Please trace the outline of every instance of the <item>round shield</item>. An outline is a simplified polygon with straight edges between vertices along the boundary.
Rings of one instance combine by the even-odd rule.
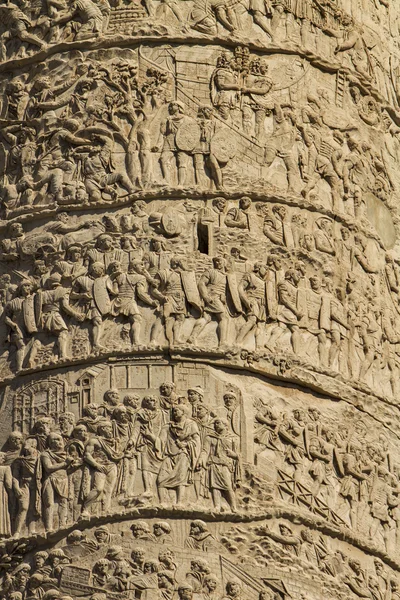
[[[180,217],[175,210],[166,210],[161,219],[161,223],[164,230],[164,234],[169,237],[173,237],[179,235],[182,230]]]
[[[222,163],[226,163],[230,160],[235,157],[237,150],[237,143],[234,137],[228,129],[224,129],[217,132],[216,133],[211,140],[210,147],[210,152],[214,155],[218,162]]]
[[[51,249],[54,252],[56,248],[57,244],[56,240],[51,233],[43,233],[36,235],[32,234],[28,234],[21,244],[21,249],[25,255],[35,255],[37,251],[41,248],[46,248],[48,249],[47,253],[51,252]]]
[[[200,134],[201,136],[200,128],[196,121],[192,120],[185,120],[185,122],[180,125],[176,134],[175,139],[176,145],[179,150],[187,152],[192,152],[200,140]]]

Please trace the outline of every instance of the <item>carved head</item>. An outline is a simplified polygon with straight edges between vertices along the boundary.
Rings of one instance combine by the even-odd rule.
[[[192,600],[193,594],[193,588],[188,584],[183,584],[178,587],[178,595],[180,600]]]
[[[144,562],[143,567],[143,572],[145,575],[148,574],[150,575],[154,573],[158,573],[160,566],[157,560],[149,560]]]
[[[231,580],[227,582],[226,587],[226,591],[228,596],[232,598],[236,598],[240,596],[241,592],[241,585],[239,581],[237,580]]]
[[[107,439],[111,439],[113,436],[113,427],[111,422],[106,420],[99,423],[97,429],[99,435]]]
[[[131,525],[131,529],[133,536],[133,537],[138,538],[142,537],[145,533],[145,535],[149,535],[150,534],[150,530],[148,524],[144,521],[138,520],[140,521],[136,521]]]
[[[120,395],[118,389],[114,388],[107,390],[104,394],[104,402],[109,405],[113,406],[117,406],[120,402]]]
[[[217,210],[218,212],[223,213],[225,210],[227,205],[227,201],[225,198],[221,197],[218,197],[213,199],[212,204],[213,208]]]
[[[96,248],[100,250],[101,251],[110,251],[113,249],[114,245],[113,240],[111,236],[107,234],[103,234],[99,235],[96,241]]]
[[[156,537],[160,537],[165,534],[167,534],[167,535],[171,533],[171,528],[170,526],[167,522],[163,521],[158,521],[160,522],[156,522],[153,526],[153,532]]]
[[[94,419],[97,415],[99,407],[98,404],[92,403],[84,407],[83,406],[82,413],[83,417],[88,417],[86,418]]]
[[[226,263],[224,259],[220,257],[214,257],[212,260],[214,269],[215,269],[218,271],[225,271]]]
[[[215,432],[218,434],[222,434],[228,430],[228,423],[225,419],[216,418],[213,423]]]
[[[59,415],[59,427],[61,432],[63,433],[67,433],[69,432],[71,427],[74,426],[75,422],[75,415],[70,412],[66,412]]]
[[[131,408],[136,410],[138,408],[139,404],[139,396],[138,396],[134,394],[128,394],[130,395],[126,395],[123,399],[123,402],[124,406]]]
[[[18,222],[14,222],[16,223],[11,223],[8,228],[8,233],[11,239],[15,239],[24,236],[24,232],[22,224]]]
[[[226,392],[223,397],[223,401],[225,406],[228,410],[232,410],[237,404],[237,395],[232,392]]]
[[[185,417],[186,413],[186,407],[182,404],[177,404],[172,407],[171,416],[171,420],[174,421],[180,421]]]
[[[47,439],[47,442],[49,449],[58,452],[63,450],[64,448],[64,441],[61,435],[55,432],[51,433],[50,433]]]
[[[104,576],[108,574],[110,566],[110,562],[107,558],[103,558],[99,560],[93,565],[92,572],[101,576]]]
[[[40,551],[34,554],[34,564],[37,569],[43,567],[46,562],[48,558],[48,553],[45,551]]]
[[[71,437],[77,440],[82,442],[86,442],[87,441],[89,437],[87,427],[82,423],[83,424],[79,424],[73,429]]]
[[[142,400],[142,408],[148,409],[150,410],[154,410],[157,408],[158,402],[157,398],[154,396],[144,396]]]
[[[21,432],[17,431],[12,431],[7,440],[7,444],[6,445],[9,450],[18,450],[22,448],[23,442],[23,435]]]
[[[168,107],[168,111],[170,115],[184,114],[185,110],[185,108],[183,103],[179,101],[173,101],[169,103]]]
[[[28,437],[23,444],[22,450],[21,451],[21,455],[24,456],[34,456],[38,454],[38,443],[36,438],[32,437]]]
[[[143,564],[146,554],[146,553],[145,549],[141,547],[138,547],[133,549],[131,553],[131,557],[134,563],[137,564]]]
[[[239,201],[239,206],[242,210],[246,210],[250,208],[252,203],[252,201],[250,197],[244,196]]]
[[[180,270],[178,269],[184,270],[184,268],[183,264],[181,260],[175,257],[173,257],[170,262],[170,266],[172,270]]]
[[[82,246],[79,244],[71,244],[73,245],[69,246],[66,252],[66,259],[72,262],[77,262],[81,259],[82,255]]]
[[[192,388],[189,388],[187,392],[188,400],[190,404],[194,404],[202,401],[204,397],[204,391],[200,386],[196,386]]]
[[[48,560],[50,564],[54,567],[61,563],[62,562],[68,562],[68,559],[63,550],[59,548],[56,548],[49,553],[49,557]]]
[[[205,522],[199,519],[195,519],[197,520],[192,521],[190,525],[190,536],[194,536],[199,534],[208,532],[208,528]]]
[[[202,419],[206,417],[210,412],[210,410],[205,404],[201,403],[199,403],[196,408],[196,414],[198,419]]]
[[[94,537],[96,538],[97,542],[101,544],[104,543],[108,542],[110,538],[110,533],[107,527],[105,526],[99,526],[94,532]]]
[[[160,385],[159,390],[160,390],[160,394],[165,397],[170,397],[173,393],[175,390],[175,384],[172,382],[165,382]]]
[[[212,592],[216,590],[218,583],[218,579],[216,575],[209,573],[211,574],[209,574],[205,576],[203,581],[204,583],[204,587],[210,592]]]

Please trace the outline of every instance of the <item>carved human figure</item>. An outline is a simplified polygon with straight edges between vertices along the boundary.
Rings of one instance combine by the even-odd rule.
[[[64,319],[63,313],[67,315],[75,318],[78,322],[82,322],[84,318],[82,314],[76,311],[69,303],[69,290],[61,286],[61,276],[57,274],[53,274],[47,280],[46,285],[47,289],[39,292],[42,308],[40,322],[40,326],[43,332],[56,337],[55,347],[61,360],[69,358],[67,347],[68,345],[68,327]]]
[[[295,193],[299,174],[295,158],[295,150],[296,131],[293,112],[290,107],[286,108],[276,103],[273,110],[274,122],[274,129],[267,143],[265,151],[265,162],[266,166],[271,166],[274,160],[278,157],[282,159],[286,168],[288,184],[288,193]]]
[[[35,531],[36,522],[41,513],[40,469],[39,464],[40,459],[37,441],[34,437],[28,437],[24,443],[21,452],[21,456],[17,458],[13,464],[12,470],[13,480],[13,491],[17,499],[18,507],[14,530],[14,535],[19,536],[22,532],[24,526],[26,525],[30,535]]]
[[[252,273],[245,274],[238,287],[240,297],[245,309],[246,322],[238,332],[236,342],[241,345],[249,333],[254,330],[256,348],[260,347],[260,337],[263,332],[263,323],[265,324],[267,317],[267,301],[266,282],[267,268],[260,262],[255,262]]]
[[[113,302],[113,310],[114,314],[126,316],[129,321],[129,325],[123,329],[122,334],[124,338],[129,338],[132,346],[138,346],[141,341],[140,334],[142,319],[137,302],[140,300],[145,304],[157,308],[159,303],[152,298],[147,291],[148,287],[146,277],[146,270],[142,261],[136,260],[129,264],[128,274],[124,272],[121,264],[118,261],[112,262],[109,268],[110,277],[112,284],[112,295],[116,297]]]
[[[46,531],[51,531],[55,529],[54,508],[58,514],[58,527],[65,527],[68,517],[68,477],[67,470],[72,461],[66,454],[64,446],[64,441],[61,435],[56,433],[50,433],[48,440],[48,449],[43,452],[41,456],[41,460],[45,477],[42,490],[43,504],[43,520]]]
[[[134,434],[134,438],[136,441],[136,449],[140,453],[142,478],[144,490],[144,497],[150,499],[154,497],[156,479],[160,469],[162,457],[161,444],[159,436],[164,422],[162,411],[155,396],[145,396],[142,400],[142,406],[137,413]]]
[[[83,506],[82,518],[89,516],[89,510],[92,504],[98,500],[101,502],[102,510],[107,513],[111,506],[111,501],[116,488],[118,469],[118,464],[123,457],[123,453],[119,451],[118,441],[113,434],[113,427],[111,421],[103,420],[97,425],[97,435],[92,437],[89,441],[85,449],[84,460],[89,469],[91,476],[91,484],[89,492],[84,499]]]
[[[35,310],[33,288],[32,283],[28,280],[23,280],[20,284],[17,291],[17,297],[6,304],[4,312],[6,325],[10,328],[10,342],[16,349],[16,368],[19,372],[24,366],[24,361],[28,356],[28,366],[33,366],[37,352],[37,346],[31,335],[38,332],[35,316]]]
[[[217,327],[218,345],[223,347],[227,342],[228,328],[227,295],[227,282],[226,267],[224,259],[216,256],[213,260],[213,268],[204,272],[198,284],[198,288],[201,296],[204,302],[204,312],[201,320],[197,321],[188,340],[189,343],[196,344],[197,338],[206,325],[211,322],[213,315],[218,323]]]
[[[231,511],[236,513],[236,503],[235,492],[241,481],[240,456],[237,440],[237,436],[229,431],[229,426],[227,421],[216,417],[213,424],[214,428],[214,432],[206,436],[201,454],[199,458],[198,465],[207,468],[207,486],[211,491],[214,507],[218,513],[221,509],[221,499],[224,498],[228,504]]]
[[[177,181],[179,186],[184,186],[187,182],[189,159],[189,154],[185,151],[180,149],[176,141],[177,134],[180,128],[185,126],[191,122],[191,118],[185,114],[185,107],[181,101],[171,101],[168,106],[168,117],[161,125],[159,139],[152,152],[157,152],[161,149],[160,161],[163,178],[170,186],[173,182],[174,172],[173,170],[176,166],[177,172]]]
[[[180,506],[185,500],[185,492],[187,487],[193,483],[193,474],[201,448],[200,447],[200,435],[196,422],[187,416],[187,408],[183,405],[176,405],[172,409],[170,422],[164,426],[160,433],[161,452],[163,457],[157,479],[157,487],[161,502],[163,503],[167,501],[166,490],[174,490],[176,493],[176,501]]]
[[[172,257],[170,263],[170,268],[161,270],[154,275],[155,285],[152,291],[153,296],[162,304],[162,315],[166,338],[171,347],[184,341],[182,330],[186,319],[189,315],[189,306],[193,306],[199,312],[201,311],[200,300],[195,281],[194,274],[191,280],[192,286],[189,290],[191,302],[189,300],[184,288],[188,286],[187,279],[184,279],[186,274],[181,260],[176,257]],[[151,336],[154,341],[157,339],[161,322],[157,321],[152,331]],[[196,303],[196,296],[199,298]]]

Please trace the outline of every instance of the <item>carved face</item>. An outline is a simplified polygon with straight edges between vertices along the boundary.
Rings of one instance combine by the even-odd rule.
[[[174,387],[172,384],[168,383],[165,383],[160,386],[160,392],[163,396],[168,397],[170,397],[174,389]]]
[[[193,390],[188,390],[188,401],[192,404],[194,404],[200,402],[202,399],[202,397],[197,391]]]
[[[104,424],[99,431],[100,435],[107,439],[111,439],[113,436],[113,431],[111,423],[109,424]]]
[[[28,438],[25,442],[23,446],[23,455],[30,456],[34,456],[37,452],[37,440],[34,438]]]
[[[231,409],[235,407],[236,403],[236,397],[234,394],[228,393],[226,395],[225,393],[223,400],[224,400],[224,404],[227,409]]]
[[[69,251],[69,259],[73,262],[77,262],[81,259],[82,253],[80,248],[73,246]]]
[[[224,422],[222,420],[216,419],[214,422],[214,428],[216,432],[216,433],[220,434],[224,432],[226,430],[226,426]]]
[[[107,403],[111,405],[116,406],[118,405],[120,401],[120,397],[118,391],[116,390],[108,390],[105,394],[104,398]]]
[[[205,583],[204,581],[206,587],[210,592],[214,591],[217,587],[217,581],[216,579],[212,577],[209,577],[205,579]]]
[[[61,436],[57,434],[53,434],[49,436],[49,445],[50,449],[55,451],[59,451],[64,449],[64,442],[62,436]]]
[[[191,600],[193,596],[193,591],[191,588],[187,587],[183,588],[179,588],[178,593],[180,600]]]
[[[74,430],[73,434],[74,438],[78,440],[83,442],[87,441],[88,437],[88,433],[87,428],[83,425],[78,425]]]
[[[172,410],[172,419],[175,420],[179,420],[183,418],[185,413],[184,409],[180,406],[174,406]]]
[[[12,450],[16,450],[21,448],[23,443],[23,437],[21,433],[19,432],[14,432],[12,433],[11,433],[8,439],[8,447]]]

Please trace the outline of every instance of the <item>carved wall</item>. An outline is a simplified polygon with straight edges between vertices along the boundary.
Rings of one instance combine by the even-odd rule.
[[[47,1],[0,0],[0,596],[6,600],[118,600],[309,600],[400,599],[400,427],[399,404],[400,383],[400,8],[387,0],[53,0]]]

